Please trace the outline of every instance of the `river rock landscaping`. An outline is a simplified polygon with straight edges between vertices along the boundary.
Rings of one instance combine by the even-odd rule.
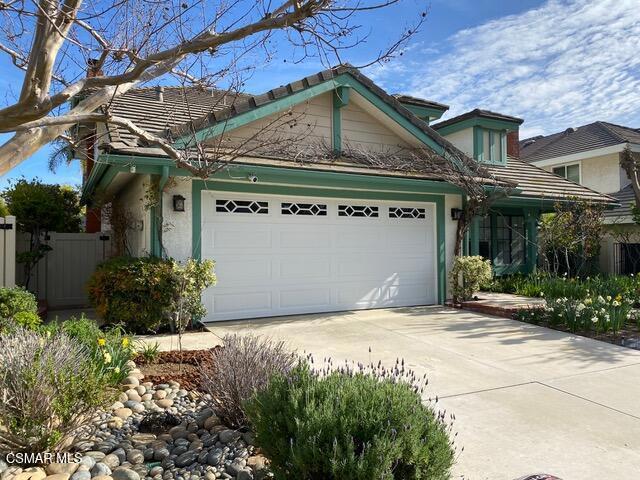
[[[166,480],[231,479],[246,480],[270,477],[266,459],[255,446],[251,432],[227,428],[206,404],[205,393],[184,389],[175,381],[157,384],[147,381],[139,368],[131,361],[129,376],[123,381],[118,401],[96,416],[93,428],[87,429],[86,434],[77,436],[71,451],[83,453],[78,463],[54,463],[41,467],[21,468],[0,460],[0,479],[5,480],[110,480]]]

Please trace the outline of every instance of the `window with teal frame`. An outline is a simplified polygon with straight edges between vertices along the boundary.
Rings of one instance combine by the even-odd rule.
[[[506,147],[506,139],[507,133],[503,130],[495,130],[478,127],[474,127],[474,157],[480,162],[493,165],[506,165],[507,156]]]

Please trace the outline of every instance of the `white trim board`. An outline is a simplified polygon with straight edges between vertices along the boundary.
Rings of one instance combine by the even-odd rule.
[[[559,166],[563,163],[574,163],[578,161],[586,159],[614,153],[622,152],[627,145],[630,145],[632,152],[640,152],[640,145],[636,144],[621,143],[616,145],[576,153],[568,155],[530,162],[532,164],[540,167],[551,166]]]

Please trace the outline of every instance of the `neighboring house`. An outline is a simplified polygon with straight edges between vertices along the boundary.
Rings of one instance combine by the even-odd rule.
[[[602,244],[600,255],[600,266],[603,271],[611,273],[635,273],[640,271],[640,227],[634,223],[631,210],[635,202],[634,194],[627,175],[620,166],[620,154],[628,146],[635,152],[640,152],[640,130],[599,121],[576,128],[572,128],[547,136],[537,136],[520,141],[520,158],[525,161],[561,176],[575,183],[610,195],[616,199],[621,206],[605,211],[606,234]]]
[[[531,271],[536,263],[536,223],[541,213],[551,211],[555,200],[565,201],[572,196],[610,203],[610,198],[548,173],[517,159],[517,131],[523,120],[479,110],[431,126],[449,107],[409,96],[391,96],[356,69],[344,66],[313,75],[257,96],[226,97],[224,92],[165,88],[133,90],[116,99],[110,111],[183,146],[196,139],[211,147],[227,138],[248,139],[284,111],[301,116],[287,131],[307,129],[302,145],[312,152],[327,144],[336,154],[334,160],[319,153],[322,161],[301,160],[292,155],[268,156],[246,155],[206,180],[192,177],[185,169],[179,169],[156,147],[145,145],[124,129],[86,124],[80,132],[96,131],[98,139],[92,159],[88,159],[83,195],[89,205],[97,198],[111,198],[130,211],[129,246],[134,255],[166,255],[176,258],[214,258],[219,283],[203,295],[208,321],[330,311],[443,303],[447,293],[447,272],[452,262],[457,213],[465,200],[457,187],[444,181],[437,171],[413,175],[383,166],[371,168],[339,156],[347,147],[382,158],[385,153],[420,148],[439,154],[456,147],[488,165],[494,176],[486,181],[518,184],[511,196],[500,201],[488,218],[475,220],[466,250],[493,258],[498,272]],[[159,203],[147,201],[158,195]]]

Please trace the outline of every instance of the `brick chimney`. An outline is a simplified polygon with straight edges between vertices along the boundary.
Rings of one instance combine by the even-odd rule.
[[[511,131],[507,133],[507,154],[509,157],[518,158],[520,157],[519,150],[519,134],[518,130],[514,130],[516,131]]]
[[[87,60],[87,67],[86,78],[92,78],[100,76],[103,76],[103,72],[99,64],[99,60],[91,58]]]
[[[100,208],[87,208],[85,215],[85,231],[88,233],[96,233],[101,231],[101,219],[102,213]],[[90,134],[85,137],[86,155],[84,178],[86,180],[94,167],[95,161],[94,156],[95,134]],[[87,69],[86,74],[87,78],[102,76],[103,72],[99,66],[99,60],[95,59],[88,59],[87,64]]]

